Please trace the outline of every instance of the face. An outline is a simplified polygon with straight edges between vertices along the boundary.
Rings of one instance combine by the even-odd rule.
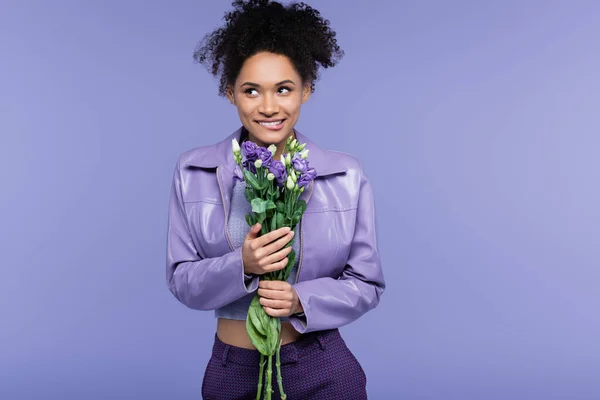
[[[227,95],[231,103],[237,107],[240,120],[249,133],[249,139],[258,145],[267,147],[271,144],[275,144],[280,155],[287,139],[293,133],[293,129],[299,117],[301,105],[310,97],[310,85],[303,83],[290,60],[285,56],[267,52],[261,52],[247,59],[243,65],[236,82],[228,88]]]

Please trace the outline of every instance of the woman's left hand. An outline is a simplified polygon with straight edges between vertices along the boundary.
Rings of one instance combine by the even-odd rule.
[[[267,314],[273,317],[287,317],[293,314],[303,311],[297,293],[291,284],[285,281],[273,281],[261,280],[259,283],[258,293],[260,297],[259,301]]]

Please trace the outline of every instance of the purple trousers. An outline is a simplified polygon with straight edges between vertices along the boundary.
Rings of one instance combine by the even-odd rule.
[[[342,400],[367,400],[366,387],[366,376],[360,364],[346,345],[338,329],[307,333],[296,341],[282,346],[280,352],[284,392],[289,400],[309,400],[313,399]],[[225,344],[215,335],[212,354],[205,371],[202,387],[202,397],[206,400],[256,400],[259,371],[260,353],[255,350],[246,349]],[[277,357],[273,356],[272,400],[280,399],[275,362]]]

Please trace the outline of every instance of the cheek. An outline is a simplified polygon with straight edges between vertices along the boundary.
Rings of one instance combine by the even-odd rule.
[[[248,117],[253,114],[253,111],[255,108],[252,103],[252,102],[247,101],[247,99],[245,99],[237,103],[238,114],[242,117]]]
[[[286,110],[286,114],[287,113],[290,115],[298,114],[300,110],[301,104],[301,98],[297,98],[295,95],[294,97],[290,97],[285,99],[285,100],[280,103],[282,107]]]

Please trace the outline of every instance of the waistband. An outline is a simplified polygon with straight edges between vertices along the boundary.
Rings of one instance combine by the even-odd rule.
[[[306,353],[316,349],[325,350],[326,346],[333,341],[340,338],[340,334],[338,329],[316,331],[301,335],[296,341],[281,346],[280,351],[280,359],[282,364],[297,363],[301,356]],[[229,362],[237,364],[253,366],[258,366],[260,361],[260,352],[257,350],[238,347],[222,342],[215,332],[215,339],[212,352],[213,357],[219,360],[225,365]],[[275,354],[273,360],[275,363]]]

